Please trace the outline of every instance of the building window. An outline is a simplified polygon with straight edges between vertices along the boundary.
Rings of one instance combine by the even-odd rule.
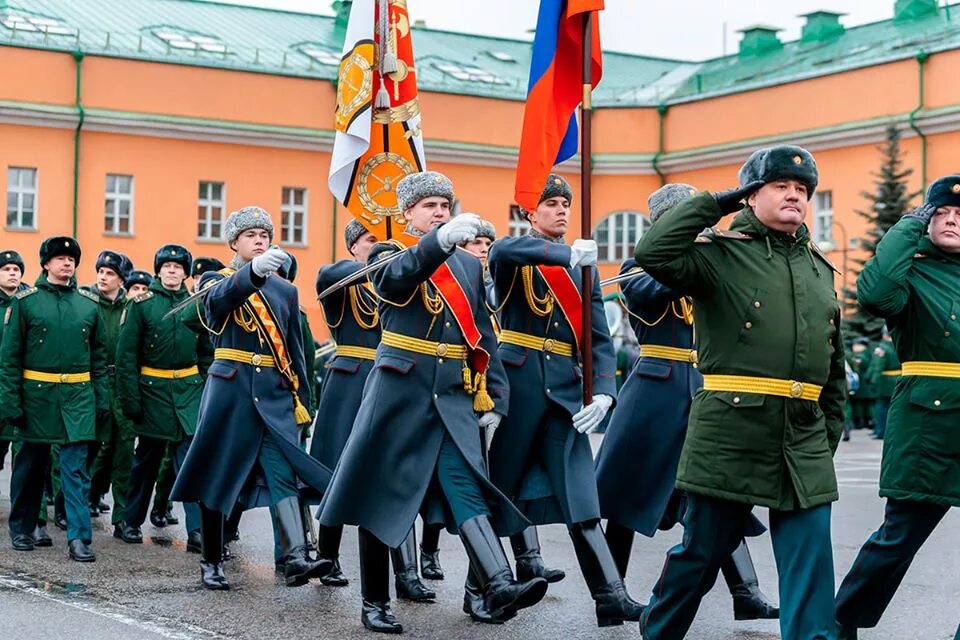
[[[152,30],[154,35],[168,45],[170,49],[221,54],[227,55],[228,51],[227,44],[221,39],[214,36],[192,32],[171,27],[163,27]]]
[[[8,167],[7,206],[6,229],[34,230],[37,228],[37,168]]]
[[[104,233],[111,235],[133,235],[133,176],[116,174],[106,174]]]
[[[814,196],[813,241],[819,245],[833,245],[833,214],[832,191],[817,191]]]
[[[281,214],[282,224],[281,240],[282,244],[306,245],[307,231],[307,190],[303,188],[283,187],[282,192]]]
[[[509,84],[506,80],[492,73],[478,67],[470,65],[462,65],[449,62],[435,62],[434,67],[446,75],[461,81],[468,82],[476,82],[495,85]]]
[[[526,235],[531,227],[529,222],[518,205],[511,205],[508,224],[508,235],[511,237],[518,237]]]
[[[225,200],[225,184],[220,182],[199,182],[198,216],[198,240],[222,240],[222,225],[224,216]]]
[[[15,34],[24,32],[39,33],[46,35],[75,35],[77,31],[59,20],[37,14],[31,14],[19,9],[10,7],[0,13],[0,24]]]
[[[624,211],[611,214],[602,220],[593,233],[593,239],[598,243],[599,261],[604,262],[619,262],[633,256],[636,244],[644,232],[650,225],[648,218],[641,213]]]
[[[309,58],[314,62],[324,65],[337,67],[341,64],[342,53],[332,50],[316,44],[308,43],[297,47],[301,53]]]

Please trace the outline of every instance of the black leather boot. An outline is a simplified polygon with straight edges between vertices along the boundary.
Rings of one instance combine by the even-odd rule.
[[[114,526],[113,536],[122,540],[127,543],[134,544],[140,544],[143,542],[142,533],[139,527],[131,526],[124,522],[120,522]]]
[[[54,501],[54,523],[56,527],[64,531],[67,531],[67,520],[64,501],[64,496],[61,490],[56,495]]]
[[[369,531],[359,528],[358,533],[362,601],[361,620],[364,627],[373,632],[395,634],[402,634],[403,628],[393,615],[389,605],[389,557],[388,548]]]
[[[768,601],[765,595],[760,591],[757,574],[745,540],[744,539],[731,556],[720,567],[733,599],[735,620],[779,619],[779,609]]]
[[[321,525],[318,529],[319,558],[331,560],[332,564],[330,571],[324,576],[319,579],[324,586],[340,587],[348,586],[349,582],[342,572],[339,563],[339,549],[342,536],[343,526],[326,527]]]
[[[158,510],[155,505],[151,510],[149,516],[150,521],[153,526],[158,528],[162,528],[167,526],[167,522],[162,511]]]
[[[633,543],[635,533],[632,529],[625,527],[614,521],[608,521],[605,533],[607,543],[621,578],[625,579]]]
[[[47,530],[45,522],[38,522],[34,532],[34,546],[39,547],[52,547],[52,540]]]
[[[307,550],[303,524],[303,514],[298,497],[288,497],[275,505],[276,521],[284,563],[284,575],[286,586],[291,587],[306,585],[311,578],[319,578],[329,573],[333,563],[328,559],[312,560],[309,556]]]
[[[838,621],[836,625],[837,627],[837,640],[858,640],[858,631],[857,627],[845,625]]]
[[[476,572],[472,566],[468,565],[468,572],[464,587],[463,613],[468,614],[473,621],[488,624],[502,624],[516,616],[515,610],[507,610],[498,618],[492,616],[486,607],[482,585],[477,577]]]
[[[596,614],[599,627],[620,625],[625,621],[638,621],[643,611],[643,607],[629,596],[607,544],[599,521],[573,524],[569,530],[583,575],[596,605]]]
[[[410,530],[407,537],[401,545],[390,552],[394,570],[396,594],[398,599],[414,601],[434,601],[437,593],[425,587],[418,574],[416,536],[414,524]]]
[[[514,580],[509,564],[499,539],[493,529],[488,517],[481,515],[465,521],[460,527],[460,536],[479,583],[482,587],[485,607],[490,616],[501,619],[511,615],[522,609],[536,604],[546,595],[547,583],[544,578],[538,577],[523,581]]]
[[[201,514],[201,582],[204,587],[211,590],[226,590],[230,588],[223,571],[223,539],[224,519],[222,513],[207,508],[200,504]]]
[[[186,545],[186,551],[189,553],[201,553],[202,549],[202,536],[200,530],[196,530],[188,533],[188,537]]]
[[[96,558],[95,554],[87,543],[79,539],[75,539],[68,542],[69,557],[74,561],[87,563],[88,562],[95,562]]]
[[[442,529],[442,525],[431,524],[424,522],[422,532],[422,541],[420,547],[420,566],[421,574],[424,579],[435,580],[443,580],[445,576],[439,558],[439,537]]]
[[[563,570],[546,568],[543,561],[536,526],[530,526],[520,533],[510,537],[511,544],[516,562],[516,575],[518,580],[528,580],[538,577],[544,578],[549,583],[556,583],[566,578]]]
[[[164,514],[164,519],[167,525],[175,525],[179,524],[179,520],[172,512],[172,504],[167,504]]]

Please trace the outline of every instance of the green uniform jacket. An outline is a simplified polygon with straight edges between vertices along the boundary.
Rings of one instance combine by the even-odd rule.
[[[926,235],[923,222],[906,217],[888,231],[878,246],[875,257],[866,264],[858,279],[858,299],[867,310],[886,319],[900,360],[960,363],[960,256],[945,253],[934,247]],[[897,381],[889,411],[881,467],[880,496],[960,507],[960,379],[908,376]]]
[[[870,378],[870,365],[873,359],[873,353],[870,347],[858,353],[852,353],[851,358],[851,365],[859,377],[860,384],[856,392],[853,396],[860,400],[874,400],[876,397],[876,381]]]
[[[108,386],[111,408],[114,409],[116,392],[115,375],[115,359],[122,315],[127,302],[125,289],[121,288],[113,301],[100,295],[95,284],[89,287],[81,287],[97,297],[99,304],[99,312],[104,341],[107,351]],[[101,442],[106,442],[110,437],[110,420],[103,420],[97,423],[96,434],[96,439]]]
[[[900,369],[900,363],[894,345],[888,341],[880,341],[874,349],[867,375],[875,391],[875,397],[891,399],[899,376],[889,375],[884,375],[884,371],[894,371]]]
[[[78,290],[74,281],[65,287],[48,283],[45,272],[36,280],[36,286],[16,294],[16,299],[5,314],[3,338],[0,348],[0,408],[7,419],[24,421],[18,436],[21,441],[60,444],[95,440],[96,411],[107,411],[109,407],[106,366],[107,357],[96,297],[88,292]],[[92,381],[73,384],[31,381],[23,378],[24,369],[54,374],[90,372]]]
[[[176,293],[164,289],[158,277],[150,286],[147,292],[131,300],[126,308],[117,346],[117,389],[123,413],[134,420],[134,429],[138,435],[178,442],[184,435],[192,436],[196,429],[198,410],[207,369],[212,361],[212,347],[206,330],[199,320],[195,306],[187,307],[176,316],[163,320],[164,315],[190,294],[184,285]],[[199,368],[200,374],[172,379],[141,375],[141,367],[169,370],[188,369],[196,364]]]
[[[692,405],[686,439],[679,466],[677,487],[699,494],[783,510],[807,508],[837,500],[838,492],[832,457],[841,436],[846,387],[839,307],[834,289],[832,266],[809,245],[809,233],[804,225],[793,238],[763,226],[748,207],[735,218],[730,232],[717,231],[697,239],[702,230],[717,223],[723,215],[710,193],[704,193],[678,204],[643,235],[636,250],[637,263],[659,282],[693,298],[701,373],[797,380],[824,386],[818,402],[739,392],[698,391]]]
[[[16,439],[15,429],[12,424],[6,421],[0,421],[0,441],[7,441]],[[0,289],[0,313],[5,314],[13,303],[14,297],[6,294]],[[0,340],[2,338],[5,323],[0,325]]]

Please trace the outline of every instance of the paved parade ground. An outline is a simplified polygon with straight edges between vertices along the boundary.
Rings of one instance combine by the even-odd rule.
[[[228,592],[206,592],[199,587],[198,555],[186,554],[184,526],[156,529],[146,522],[143,545],[129,545],[111,537],[108,514],[95,521],[93,548],[99,557],[95,564],[80,565],[67,559],[65,534],[51,525],[54,547],[26,553],[13,551],[5,534],[9,509],[9,461],[0,476],[0,520],[4,533],[0,547],[0,639],[196,639],[219,638],[255,639],[374,638],[359,623],[360,600],[355,528],[344,533],[342,567],[352,584],[340,589],[311,585],[300,588],[283,588],[273,572],[271,531],[267,509],[248,512],[241,525],[241,540],[232,546],[236,558],[225,565],[233,589]],[[460,610],[466,562],[459,540],[446,534],[441,537],[442,561],[448,579],[427,584],[438,591],[437,604],[393,603],[409,638],[476,638],[480,639],[537,638],[640,638],[636,625],[597,630],[592,605],[564,528],[554,525],[540,530],[547,563],[566,570],[567,580],[552,586],[544,602],[501,627],[473,624]],[[956,544],[960,513],[951,511],[917,558],[879,628],[860,632],[865,640],[951,640],[960,618],[960,545]],[[842,495],[833,512],[833,536],[838,584],[867,535],[880,523],[883,505],[877,494],[881,446],[860,430],[851,443],[843,443],[836,460]],[[776,621],[734,623],[730,601],[722,580],[705,600],[688,638],[695,640],[763,640],[779,638]],[[627,581],[633,597],[644,602],[659,572],[665,551],[680,539],[679,528],[651,540],[637,538]],[[768,534],[750,542],[764,591],[777,601],[775,568]],[[756,511],[766,521],[766,510]]]

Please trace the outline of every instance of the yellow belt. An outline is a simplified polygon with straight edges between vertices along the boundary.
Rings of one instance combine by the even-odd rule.
[[[61,374],[53,373],[49,373],[31,370],[23,370],[23,379],[28,380],[42,382],[62,384],[75,384],[88,382],[92,381],[90,372],[72,373],[65,373]]]
[[[468,356],[467,346],[444,343],[440,343],[407,336],[387,331],[383,331],[381,339],[382,343],[388,346],[412,352],[435,357],[443,357],[454,359],[466,360]]]
[[[226,360],[263,367],[276,367],[276,363],[271,355],[253,353],[240,350],[225,348],[216,348],[214,354],[215,359]]]
[[[376,349],[347,345],[337,345],[335,351],[335,356],[349,357],[367,360],[374,360],[376,355]]]
[[[960,378],[960,363],[940,362],[928,362],[918,361],[916,362],[906,362],[902,363],[902,376],[909,376],[938,377],[949,378]]]
[[[544,352],[552,353],[564,356],[571,357],[575,356],[575,350],[572,344],[549,338],[542,338],[537,336],[509,330],[501,330],[499,337],[499,342],[513,345]]]
[[[158,378],[169,379],[178,379],[192,376],[199,375],[199,367],[195,365],[185,369],[161,369],[143,366],[140,370],[141,375]]]
[[[699,364],[697,351],[693,350],[680,348],[645,344],[640,344],[640,356],[681,362],[690,363],[695,365]]]
[[[886,376],[897,377],[902,375],[902,370],[900,369],[896,369],[898,370],[887,370],[882,372],[882,375]]]
[[[817,401],[822,390],[822,386],[790,380],[746,376],[724,375],[704,375],[704,389],[708,391],[717,391],[750,393],[777,396],[789,398]]]

